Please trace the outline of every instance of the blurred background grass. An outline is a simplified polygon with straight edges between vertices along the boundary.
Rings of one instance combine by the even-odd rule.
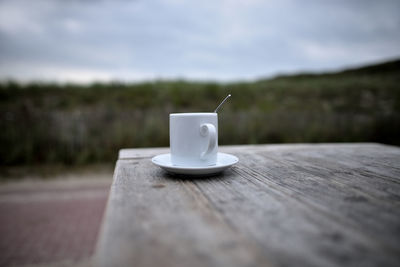
[[[396,145],[400,145],[400,60],[382,64],[330,74],[307,74],[279,77],[251,82],[225,83],[174,81],[158,81],[134,84],[115,83],[86,85],[38,83],[20,84],[12,81],[2,82],[0,86],[0,161],[3,166],[34,164],[53,164],[72,165],[115,161],[119,148],[169,146],[168,114],[174,112],[213,111],[219,102],[230,92],[232,97],[219,112],[219,145],[302,142],[377,142]]]

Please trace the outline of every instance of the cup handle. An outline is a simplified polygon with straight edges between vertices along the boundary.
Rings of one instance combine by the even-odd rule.
[[[205,123],[200,125],[200,135],[204,137],[207,136],[209,136],[209,140],[207,150],[201,153],[201,159],[205,159],[214,149],[216,146],[217,140],[217,136],[216,129],[214,125],[209,123]]]

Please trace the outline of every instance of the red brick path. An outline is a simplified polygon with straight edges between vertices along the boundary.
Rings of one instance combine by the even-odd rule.
[[[0,235],[0,266],[53,263],[66,260],[77,261],[90,257],[93,253],[103,214],[111,181],[101,182],[91,181],[87,183],[80,182],[75,184],[70,182],[66,184],[60,183],[41,183],[23,187],[16,186],[9,188],[0,187]]]

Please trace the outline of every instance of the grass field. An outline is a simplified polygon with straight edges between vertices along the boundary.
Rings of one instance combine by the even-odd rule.
[[[337,73],[315,75],[309,74],[277,77],[272,79],[249,82],[220,84],[216,83],[180,81],[158,81],[134,84],[115,83],[86,85],[35,83],[24,85],[8,81],[0,83],[0,165],[43,164],[83,164],[99,162],[111,162],[115,160],[119,149],[125,147],[169,146],[168,113],[176,112],[212,111],[229,92],[232,96],[219,113],[219,145],[230,144],[279,143],[296,142],[362,142],[369,141],[400,145],[400,61],[393,61],[388,63]]]

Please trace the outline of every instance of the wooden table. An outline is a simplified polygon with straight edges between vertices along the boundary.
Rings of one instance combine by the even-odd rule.
[[[400,266],[400,148],[377,144],[298,144],[292,145],[269,145],[220,147],[220,151],[234,154],[240,159],[239,163],[221,174],[213,177],[195,179],[184,176],[169,175],[151,163],[151,156],[169,152],[167,148],[153,149],[124,149],[120,151],[101,232],[94,258],[96,266],[260,266]]]

